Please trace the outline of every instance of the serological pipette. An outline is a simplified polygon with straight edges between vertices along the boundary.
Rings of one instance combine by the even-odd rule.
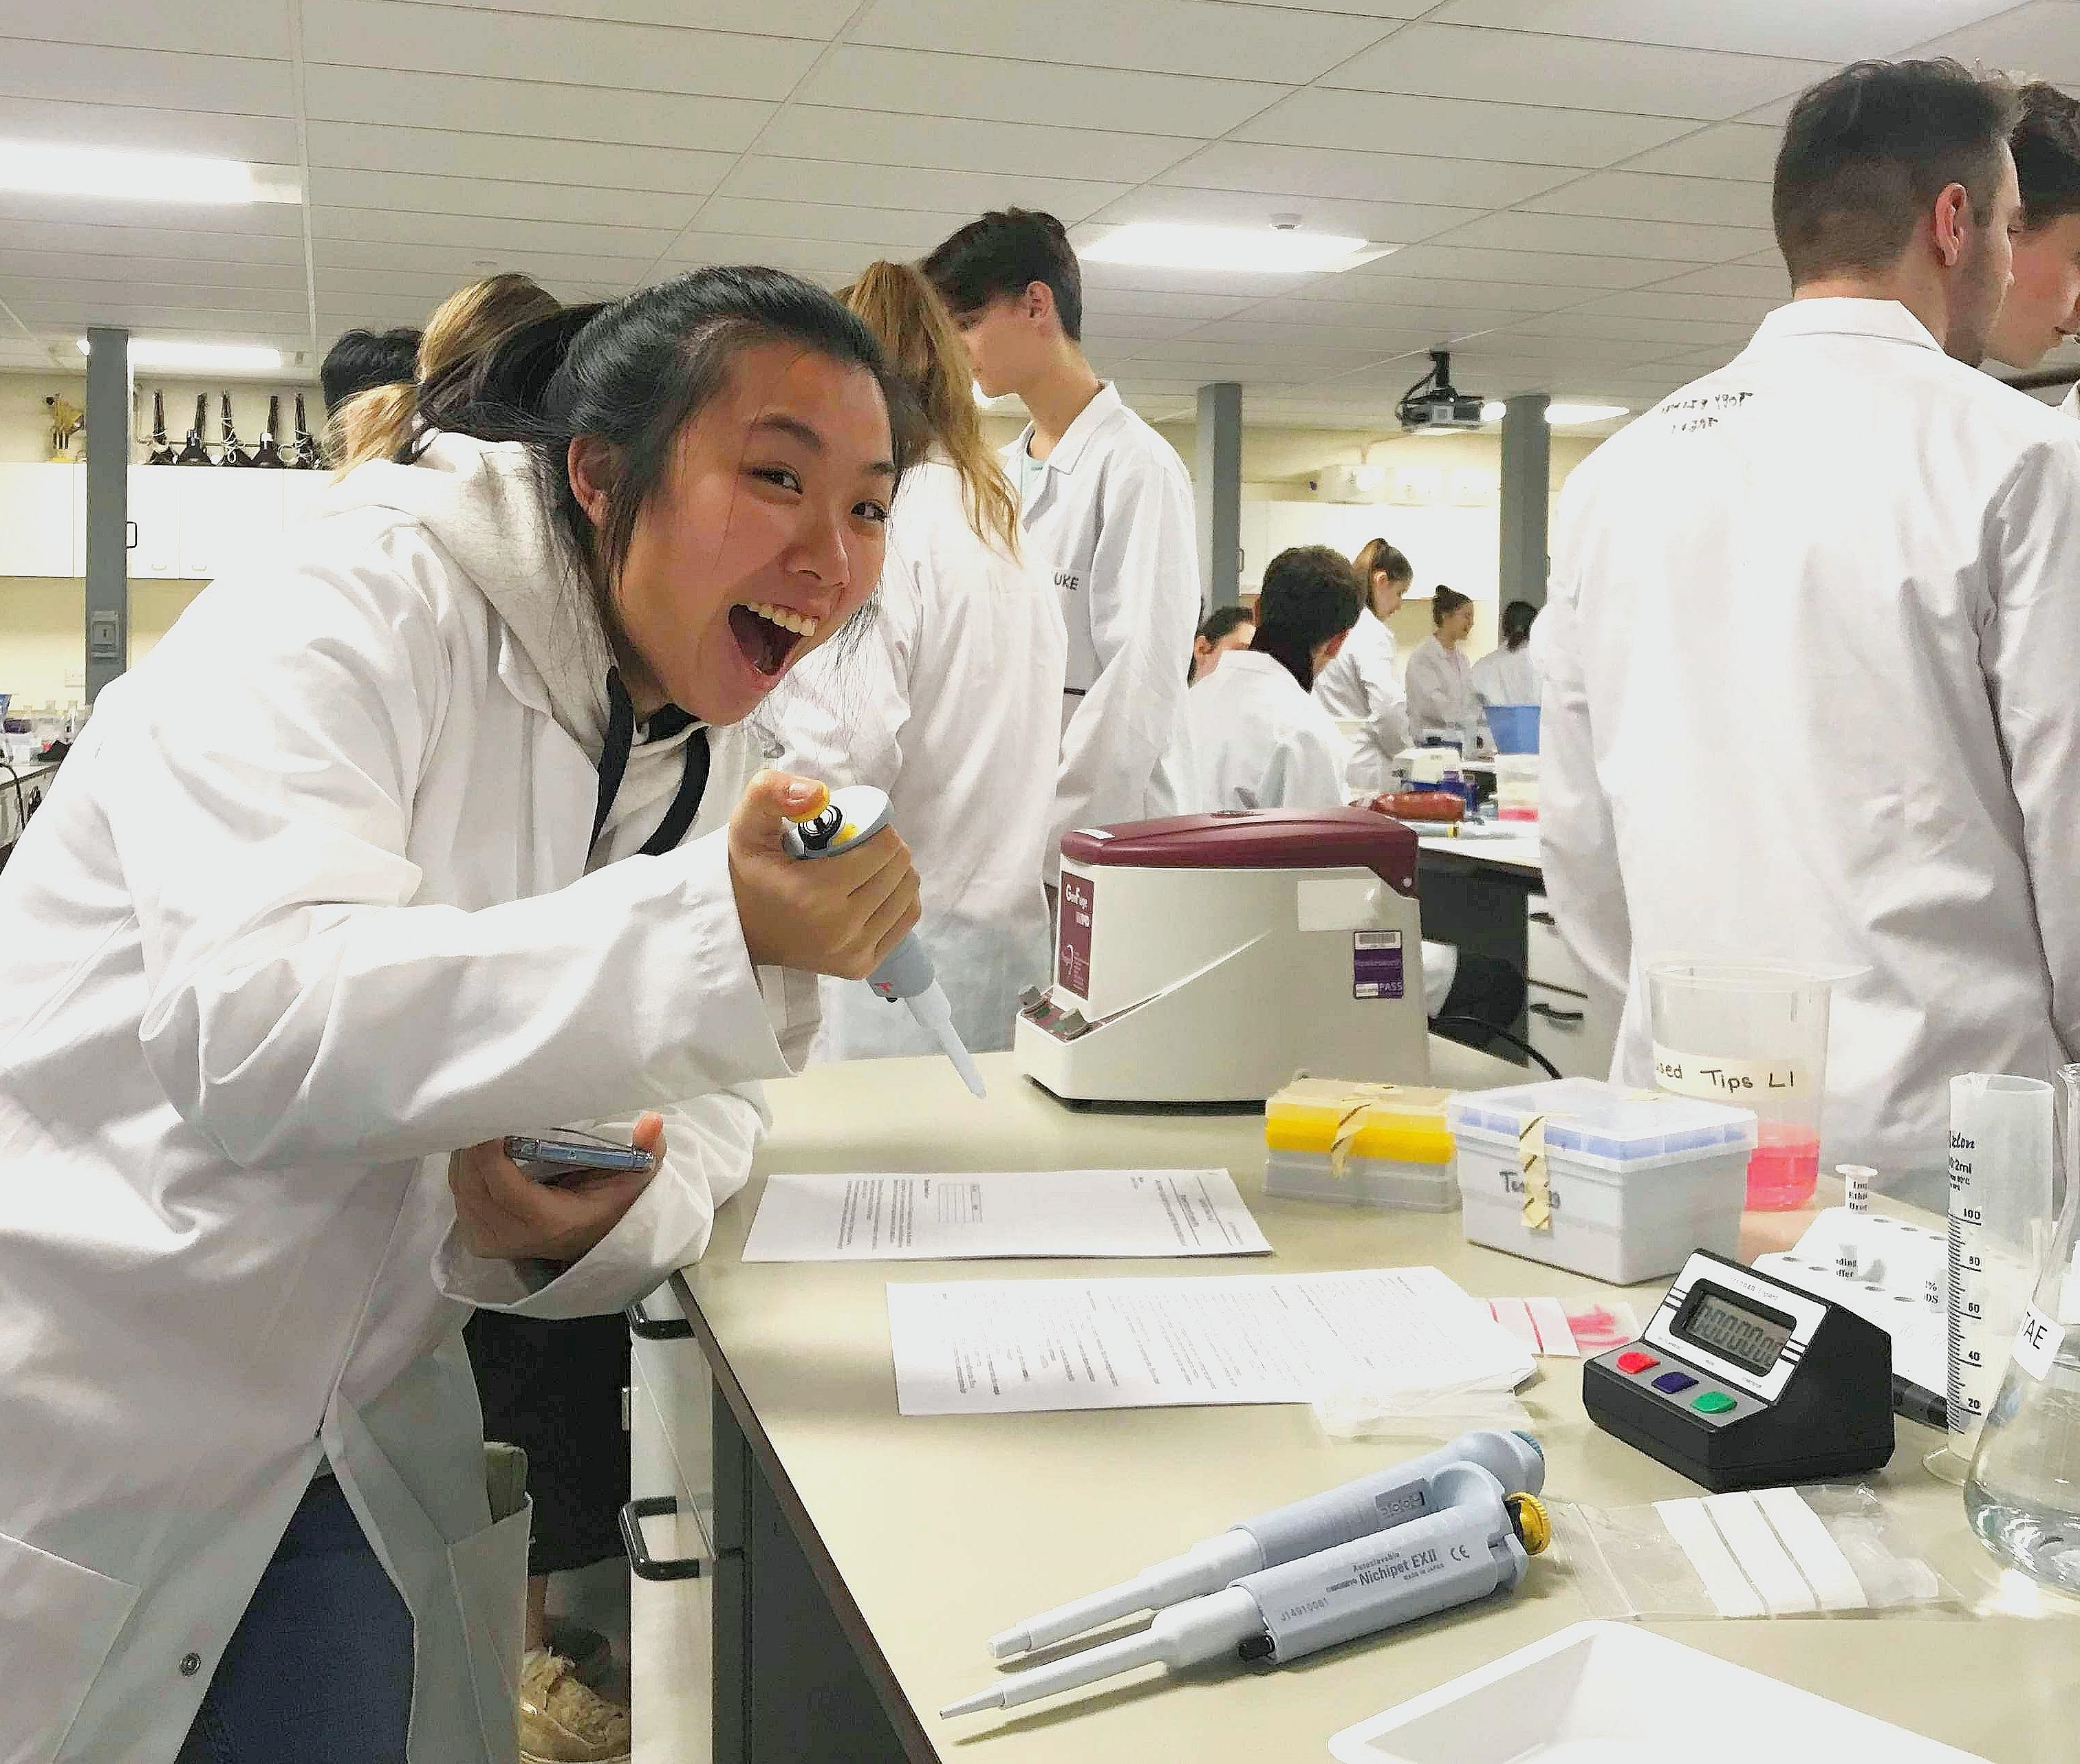
[[[1445,1471],[1467,1462],[1480,1465],[1509,1491],[1537,1494],[1545,1486],[1545,1461],[1537,1439],[1521,1431],[1473,1430],[1440,1449],[1248,1519],[1116,1586],[1055,1607],[990,1638],[988,1647],[999,1660],[1063,1640],[1121,1618],[1215,1593],[1242,1577],[1406,1524],[1435,1511],[1436,1479]]]
[[[1518,1586],[1527,1570],[1529,1555],[1541,1552],[1550,1539],[1546,1516],[1535,1495],[1507,1492],[1490,1471],[1462,1460],[1440,1471],[1430,1485],[1434,1510],[1401,1526],[1236,1578],[1222,1589],[1160,1611],[1147,1630],[1013,1674],[941,1710],[943,1718],[1015,1706],[1155,1662],[1175,1670],[1233,1651],[1242,1661],[1282,1663]]]
[[[987,1092],[981,1075],[953,1023],[950,1004],[937,981],[930,956],[914,932],[905,936],[866,982],[883,999],[905,1004],[913,1018],[937,1041],[974,1096],[984,1099]],[[783,843],[792,857],[807,859],[832,857],[870,839],[890,823],[890,803],[885,793],[872,786],[853,786],[830,792],[822,809],[792,823],[783,833]]]

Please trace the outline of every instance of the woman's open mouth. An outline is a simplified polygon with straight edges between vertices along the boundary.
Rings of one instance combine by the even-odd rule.
[[[757,672],[769,678],[778,676],[800,642],[814,638],[820,623],[817,618],[773,603],[740,603],[732,605],[728,617],[732,633],[745,658]]]

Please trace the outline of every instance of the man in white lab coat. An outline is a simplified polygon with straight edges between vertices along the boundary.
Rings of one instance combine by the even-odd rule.
[[[1643,965],[1667,953],[1780,957],[1861,967],[1835,995],[1822,1155],[1874,1163],[1890,1176],[1944,1167],[1948,1077],[1973,1069],[2044,1075],[2080,1046],[2080,429],[1970,367],[1982,358],[2007,285],[2019,195],[2007,136],[2016,118],[2012,90],[1951,63],[1860,64],[1808,90],[1793,111],[1776,167],[1773,213],[1796,293],[1731,364],[1668,397],[1577,468],[1562,495],[1550,603],[1534,636],[1545,672],[1541,826],[1545,881],[1563,936],[1599,984],[1629,993],[1613,1075],[1637,1083],[1652,1077]]]
[[[961,325],[984,396],[1017,395],[1033,420],[1002,458],[1021,497],[1025,534],[1060,589],[1069,642],[1060,765],[1046,872],[1050,885],[1058,869],[1060,836],[1071,829],[1176,813],[1189,786],[1185,669],[1201,610],[1191,482],[1176,452],[1094,374],[1081,349],[1081,272],[1061,224],[1050,215],[1013,209],[990,212],[954,233],[923,264]]]

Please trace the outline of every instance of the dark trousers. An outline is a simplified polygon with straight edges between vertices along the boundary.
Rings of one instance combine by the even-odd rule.
[[[413,1688],[413,1620],[333,1477],[321,1475],[306,1492],[218,1666],[176,1764],[404,1764]]]
[[[479,1310],[466,1326],[465,1339],[479,1389],[485,1439],[519,1446],[528,1456],[528,1490],[535,1502],[529,1558],[530,1574],[538,1576],[581,1568],[623,1554],[618,1516],[630,1496],[628,1452],[621,1421],[621,1393],[629,1379],[629,1337],[622,1315],[541,1320]]]

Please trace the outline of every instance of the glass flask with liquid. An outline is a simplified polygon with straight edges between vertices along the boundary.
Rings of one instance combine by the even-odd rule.
[[[1981,1431],[1964,1492],[1967,1515],[1974,1531],[1997,1558],[2049,1587],[2080,1595],[2080,1268],[2075,1268],[2080,1242],[2080,1066],[2061,1070],[2065,1119],[2063,1142],[2065,1189],[2061,1217],[2039,1262],[2033,1294],[2016,1336],[2014,1355]]]

